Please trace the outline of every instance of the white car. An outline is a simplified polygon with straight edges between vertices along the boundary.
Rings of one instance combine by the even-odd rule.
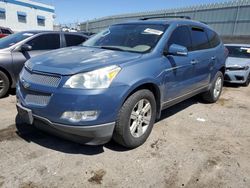
[[[225,78],[225,82],[233,83],[237,84],[241,84],[245,86],[248,86],[250,82],[250,45],[248,44],[225,44],[225,45],[229,52],[228,58],[226,62],[226,69]]]

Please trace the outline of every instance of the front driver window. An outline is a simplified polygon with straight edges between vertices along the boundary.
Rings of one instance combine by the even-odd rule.
[[[44,34],[36,37],[28,42],[26,43],[31,46],[32,46],[32,50],[51,50],[60,48],[60,35],[58,34]]]
[[[187,48],[189,52],[191,49],[191,38],[189,28],[186,26],[179,26],[179,27],[175,29],[170,38],[167,44],[167,48],[168,48],[173,44],[175,44],[183,46]]]

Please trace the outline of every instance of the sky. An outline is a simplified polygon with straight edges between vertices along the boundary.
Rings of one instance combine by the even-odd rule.
[[[55,6],[56,20],[54,22],[64,24],[80,22],[106,16],[121,14],[128,13],[134,13],[138,12],[159,10],[173,8],[178,8],[209,3],[224,2],[228,0],[35,0],[33,1],[49,4]]]

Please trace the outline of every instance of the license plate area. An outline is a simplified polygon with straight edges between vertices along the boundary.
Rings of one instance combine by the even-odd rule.
[[[21,106],[20,104],[16,104],[18,113],[20,117],[24,122],[25,123],[32,125],[34,120],[33,117],[32,112],[31,110]]]

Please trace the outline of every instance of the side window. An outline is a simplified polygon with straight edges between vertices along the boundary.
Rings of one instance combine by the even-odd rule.
[[[219,45],[221,41],[220,40],[219,36],[213,31],[208,29],[207,31],[208,37],[210,44],[211,48],[213,48]]]
[[[37,36],[37,37],[33,39],[26,43],[32,46],[32,50],[49,50],[56,49],[60,48],[60,35],[58,34],[42,34],[44,35]]]
[[[167,44],[168,49],[170,45],[175,44],[181,45],[185,47],[189,50],[191,50],[191,40],[189,28],[186,26],[179,26],[179,27],[175,29],[170,38]]]
[[[2,33],[5,34],[11,34],[11,32],[7,29],[1,29]]]
[[[207,36],[206,32],[202,29],[194,27],[191,29],[192,45],[193,51],[206,49],[210,48],[210,46]]]
[[[72,46],[76,46],[84,42],[86,39],[85,37],[79,35],[65,34],[66,45],[67,47]]]

